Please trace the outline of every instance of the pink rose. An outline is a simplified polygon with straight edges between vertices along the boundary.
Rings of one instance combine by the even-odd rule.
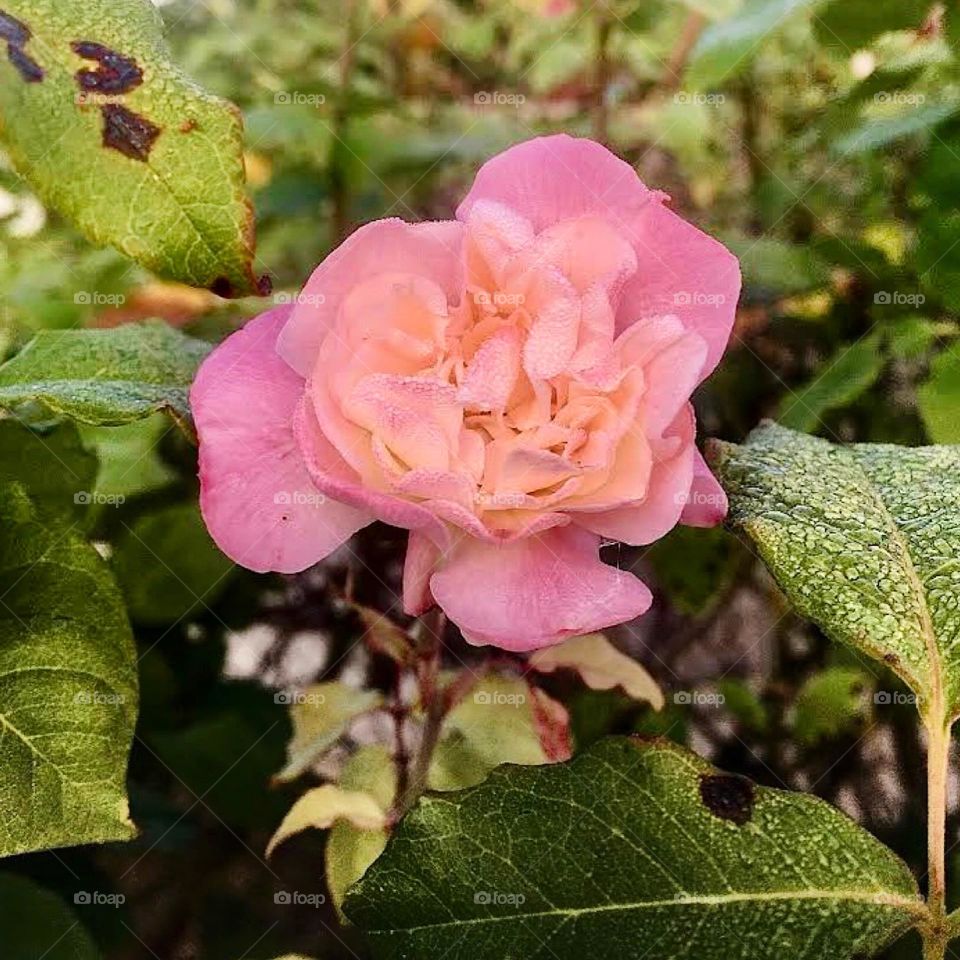
[[[452,222],[376,221],[359,229],[316,269],[294,304],[267,311],[230,337],[205,361],[190,394],[200,438],[201,508],[212,535],[226,555],[254,571],[297,572],[320,560],[375,518],[410,530],[403,585],[404,610],[416,615],[437,602],[471,642],[524,652],[631,619],[650,607],[651,593],[639,579],[599,561],[601,539],[650,544],[678,523],[717,524],[726,512],[726,498],[697,451],[691,393],[718,363],[730,336],[740,284],[738,262],[724,247],[668,210],[663,194],[645,188],[630,166],[593,141],[554,135],[518,144],[485,164]]]

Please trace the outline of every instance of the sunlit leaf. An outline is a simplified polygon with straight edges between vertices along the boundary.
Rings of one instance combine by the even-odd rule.
[[[3,811],[0,856],[61,846],[128,839],[136,832],[129,818],[125,786],[126,765],[137,712],[137,675],[134,645],[119,591],[96,551],[63,522],[40,518],[20,486],[0,486],[0,581],[0,729],[0,776]]]
[[[304,690],[277,695],[279,699],[289,704],[290,715],[293,726],[293,736],[288,748],[288,760],[282,771],[277,776],[278,781],[293,780],[312,766],[344,733],[358,714],[374,709],[382,703],[382,695],[376,691],[358,689],[339,682],[326,682],[313,685]]]
[[[888,664],[918,696],[923,710],[955,718],[960,712],[960,649],[955,642],[960,613],[960,446],[914,448],[867,444],[840,446],[771,424],[757,428],[743,445],[715,443],[709,457],[730,497],[729,523],[748,536],[795,607],[832,637]]]
[[[571,669],[580,675],[586,685],[595,690],[607,690],[619,687],[634,700],[649,702],[656,709],[663,708],[664,696],[656,682],[641,664],[622,653],[602,634],[590,634],[572,638],[555,646],[543,648],[533,653],[529,659],[530,666],[540,672],[549,673],[561,668]]]
[[[269,283],[254,276],[252,212],[244,190],[241,115],[234,105],[204,92],[173,65],[162,40],[160,15],[148,0],[93,0],[83,3],[48,0],[2,0],[7,55],[0,60],[0,134],[21,172],[46,202],[74,220],[87,237],[97,244],[111,244],[157,273],[228,296],[269,292]]]

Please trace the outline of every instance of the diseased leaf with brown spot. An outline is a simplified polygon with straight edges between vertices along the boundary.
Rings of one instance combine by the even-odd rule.
[[[583,960],[595,957],[641,960],[849,960],[857,954],[870,956],[927,915],[907,865],[845,815],[814,797],[761,787],[715,770],[700,758],[673,744],[612,737],[593,746],[567,764],[498,768],[479,786],[455,794],[427,795],[399,825],[383,853],[348,894],[343,907],[348,918],[368,934],[376,960],[515,958],[526,960]]]
[[[70,48],[79,56],[85,59],[95,61],[98,65],[96,69],[83,68],[76,73],[77,83],[82,89],[107,94],[119,94],[128,92],[141,84],[143,80],[143,71],[134,61],[96,42],[74,41]]]
[[[0,34],[8,55],[0,58],[0,139],[19,169],[46,203],[73,219],[92,242],[111,245],[161,275],[231,297],[269,292],[269,280],[254,273],[254,238],[252,210],[245,191],[241,116],[235,105],[202,91],[173,65],[162,39],[160,15],[148,0],[91,0],[82,4],[57,0],[0,0]]]
[[[755,789],[752,782],[741,776],[725,774],[703,775],[700,782],[700,794],[702,802],[713,815],[720,819],[729,821],[741,826],[750,821],[752,815],[755,793]]]
[[[31,38],[31,33],[25,24],[0,9],[0,39],[5,40],[7,47],[7,56],[10,63],[19,74],[23,81],[27,83],[37,83],[43,80],[44,72],[40,67],[24,49]]]

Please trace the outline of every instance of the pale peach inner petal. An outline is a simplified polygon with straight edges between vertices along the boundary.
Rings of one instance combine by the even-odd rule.
[[[318,421],[346,461],[374,488],[427,505],[439,518],[485,536],[517,536],[542,524],[553,525],[564,510],[598,512],[644,501],[655,463],[663,458],[661,435],[687,397],[703,359],[703,344],[672,318],[650,318],[616,340],[613,332],[621,291],[638,267],[632,245],[611,224],[592,216],[557,223],[537,235],[527,220],[497,203],[477,203],[465,228],[463,293],[455,303],[434,283],[408,274],[386,273],[361,282],[342,302],[337,325],[324,343],[313,389]],[[675,384],[663,383],[679,363]]]

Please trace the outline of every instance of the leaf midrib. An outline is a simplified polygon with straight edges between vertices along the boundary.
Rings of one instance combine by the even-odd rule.
[[[425,930],[503,922],[515,922],[552,917],[575,918],[584,915],[672,907],[705,906],[720,906],[732,903],[752,903],[818,900],[859,903],[903,909],[917,916],[924,916],[928,910],[922,899],[902,897],[887,893],[844,890],[807,889],[803,890],[760,892],[737,892],[719,895],[698,895],[660,900],[653,900],[599,905],[577,908],[556,908],[539,911],[460,919],[400,928],[367,928],[370,934],[398,933],[409,934]]]

